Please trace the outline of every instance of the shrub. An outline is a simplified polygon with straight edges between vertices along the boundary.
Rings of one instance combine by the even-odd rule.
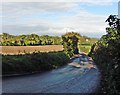
[[[63,52],[50,52],[48,53],[39,52],[35,53],[22,55],[2,55],[2,72],[3,74],[16,73],[22,73],[38,71],[44,71],[54,69],[66,64],[69,60],[69,57]]]

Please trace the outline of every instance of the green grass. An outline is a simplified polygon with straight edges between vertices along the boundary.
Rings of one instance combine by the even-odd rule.
[[[87,53],[88,54],[89,53],[91,49],[91,45],[80,45],[79,48],[80,46],[80,51],[83,52]]]
[[[38,52],[40,53],[36,53],[21,55],[2,55],[2,73],[5,74],[13,74],[28,73],[36,71],[45,71],[57,68],[61,66],[66,64],[69,60],[69,57],[63,52],[56,52],[42,53]]]

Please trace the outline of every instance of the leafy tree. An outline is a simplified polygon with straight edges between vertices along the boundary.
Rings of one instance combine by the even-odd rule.
[[[42,45],[42,40],[39,40],[38,45]]]
[[[61,45],[62,43],[62,38],[58,36],[53,36],[55,37],[52,37],[53,44],[56,45]]]
[[[16,40],[15,39],[14,46],[18,46],[19,44],[20,43]]]
[[[67,33],[63,35],[62,34],[63,44],[64,50],[70,57],[75,54],[78,54],[79,50],[78,52],[78,43],[80,36],[80,34],[72,32],[69,32]]]
[[[21,45],[24,46],[25,44],[23,37],[20,41]]]

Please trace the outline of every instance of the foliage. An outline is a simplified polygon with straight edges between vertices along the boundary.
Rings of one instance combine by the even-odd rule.
[[[82,36],[78,33],[74,32],[69,32],[63,35],[62,36],[64,50],[70,57],[75,54],[79,54],[77,53],[82,52],[88,53],[89,52],[91,47],[93,44],[94,43],[99,39],[94,38],[90,38],[86,36]]]
[[[67,33],[63,35],[62,34],[63,44],[64,50],[70,57],[74,55],[74,54],[78,54],[78,43],[80,36],[80,34],[72,32],[69,32]]]
[[[2,55],[2,73],[5,74],[14,74],[18,73],[16,74],[25,73],[29,73],[37,71],[44,71],[54,69],[66,64],[69,60],[69,57],[63,52],[56,52],[42,53],[39,52],[30,54],[18,55]]]
[[[106,30],[107,34],[102,36],[100,40],[92,46],[91,53],[90,51],[89,55],[92,56],[95,62],[101,70],[103,76],[102,77],[102,92],[105,93],[111,94],[114,93],[119,93],[119,73],[118,71],[120,67],[119,61],[120,63],[120,56],[119,58],[120,52],[119,48],[120,46],[120,19],[115,15],[110,15],[108,19],[105,21],[109,23],[109,27],[106,28]]]
[[[64,44],[64,45],[65,47],[65,43],[67,45],[65,42],[65,40],[63,44],[63,38],[65,37],[53,36],[43,35],[39,36],[35,34],[25,35],[19,35],[17,36],[11,35],[7,33],[4,33],[1,35],[0,36],[1,41],[0,39],[0,45],[5,46],[34,46],[49,45],[60,45]],[[84,52],[88,53],[90,50],[90,48],[93,44],[94,43],[99,39],[94,38],[90,38],[86,36],[81,36],[80,34],[76,33],[75,34],[78,39],[78,44],[77,42],[78,47],[77,47],[80,52]],[[72,44],[70,48],[70,45],[68,49],[70,51],[65,53],[71,54],[69,55],[71,56],[74,54],[72,53],[73,51],[69,49],[72,48]],[[65,33],[68,34],[69,36],[69,33]],[[69,45],[71,42],[68,44]],[[71,35],[72,37],[72,34]],[[77,49],[76,50],[77,52]]]
[[[2,33],[4,34],[0,35],[1,41],[2,42],[0,42],[2,46],[29,46],[44,45],[61,45],[62,39],[61,37],[55,36],[49,36],[47,35],[39,36],[35,34],[25,35],[19,35],[17,36],[11,35],[7,33]]]

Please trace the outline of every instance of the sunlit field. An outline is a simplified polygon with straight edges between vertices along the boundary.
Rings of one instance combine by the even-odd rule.
[[[1,49],[2,47],[2,51],[0,51],[0,53],[5,54],[14,54],[12,55],[17,54],[22,54],[26,53],[39,52],[37,51],[42,52],[56,51],[62,51],[63,50],[63,46],[61,45],[47,45],[45,46],[0,46]]]

